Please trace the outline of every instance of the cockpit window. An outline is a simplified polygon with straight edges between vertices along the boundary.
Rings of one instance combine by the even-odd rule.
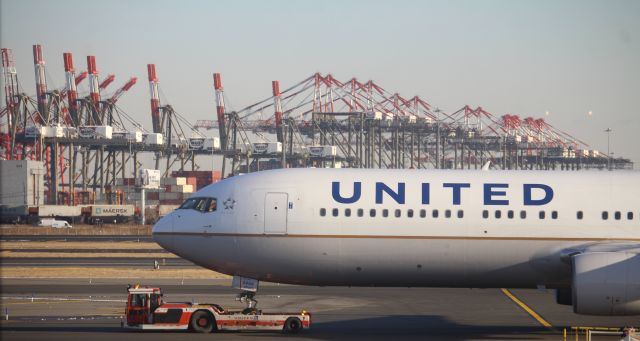
[[[212,212],[216,211],[217,207],[217,199],[215,198],[211,198],[207,212]]]
[[[198,198],[190,198],[185,201],[178,209],[191,209],[202,212],[212,212],[216,211],[217,207],[217,198],[206,198],[200,197]]]
[[[195,206],[197,202],[198,202],[203,198],[189,198],[178,208],[181,209],[194,209]]]

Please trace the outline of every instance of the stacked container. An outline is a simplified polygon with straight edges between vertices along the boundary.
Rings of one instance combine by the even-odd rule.
[[[171,173],[173,177],[181,177],[186,178],[186,184],[195,185],[194,192],[201,189],[206,186],[215,182],[220,181],[221,177],[220,171],[175,171]]]

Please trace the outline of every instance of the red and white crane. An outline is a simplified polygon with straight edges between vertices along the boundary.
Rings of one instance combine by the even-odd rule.
[[[220,73],[213,73],[214,82],[214,86],[216,103],[217,121],[218,119],[219,134],[222,150],[226,150],[227,146],[225,114],[225,109],[223,87]]]
[[[72,54],[67,52],[68,53],[63,53],[64,64],[65,70],[66,88],[66,92],[68,104],[69,111],[71,118],[73,122],[76,126],[80,124],[79,120],[78,111],[78,104],[77,100],[78,96],[77,91],[77,84],[84,78],[78,79],[81,76],[75,77],[75,69],[73,63],[73,59]],[[83,72],[85,78],[87,73]]]
[[[110,73],[99,85],[99,89],[101,90],[105,90],[107,86],[109,86],[115,79],[115,75],[111,74]]]
[[[90,96],[91,110],[92,115],[91,122],[94,124],[102,124],[98,118],[100,110],[99,106],[100,98],[100,92],[98,74],[98,69],[97,71],[95,56],[87,56],[87,67],[89,79]]]
[[[47,88],[46,76],[45,69],[45,62],[43,56],[42,49],[41,45],[37,44],[33,46],[33,52],[35,73],[36,89],[37,98],[38,104],[38,110],[45,122],[42,123],[48,123],[49,118],[48,111]]]
[[[283,119],[283,115],[281,103],[281,95],[280,90],[279,81],[275,80],[277,81],[272,81],[272,90],[274,102],[275,114],[275,120],[277,139],[278,142],[284,143]]]
[[[158,81],[156,73],[155,64],[147,64],[148,73],[148,77],[150,89],[151,101],[150,100],[151,107],[152,125],[154,133],[161,133],[160,120],[160,103],[158,87]]]
[[[137,82],[137,78],[136,77],[132,77],[121,87],[114,92],[114,93],[108,100],[110,103],[115,104],[120,97],[126,92],[132,88],[136,83]]]

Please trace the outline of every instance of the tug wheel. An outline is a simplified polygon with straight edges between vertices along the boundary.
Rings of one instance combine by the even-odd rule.
[[[284,324],[283,331],[286,333],[298,333],[303,327],[302,323],[300,319],[296,317],[291,317],[286,320]]]
[[[202,311],[196,311],[192,316],[190,322],[190,326],[193,331],[200,333],[209,333],[213,331],[214,325],[214,320],[208,312]]]

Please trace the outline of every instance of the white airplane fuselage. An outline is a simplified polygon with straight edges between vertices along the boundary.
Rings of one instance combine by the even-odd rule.
[[[236,176],[211,185],[193,194],[192,198],[216,198],[216,211],[208,212],[195,209],[179,209],[162,218],[153,229],[154,239],[166,249],[203,267],[227,274],[274,282],[313,285],[410,287],[414,286],[531,288],[541,285],[549,287],[568,287],[571,282],[570,252],[595,246],[609,250],[619,244],[640,244],[640,172],[608,172],[396,170],[352,169],[283,169]]]

